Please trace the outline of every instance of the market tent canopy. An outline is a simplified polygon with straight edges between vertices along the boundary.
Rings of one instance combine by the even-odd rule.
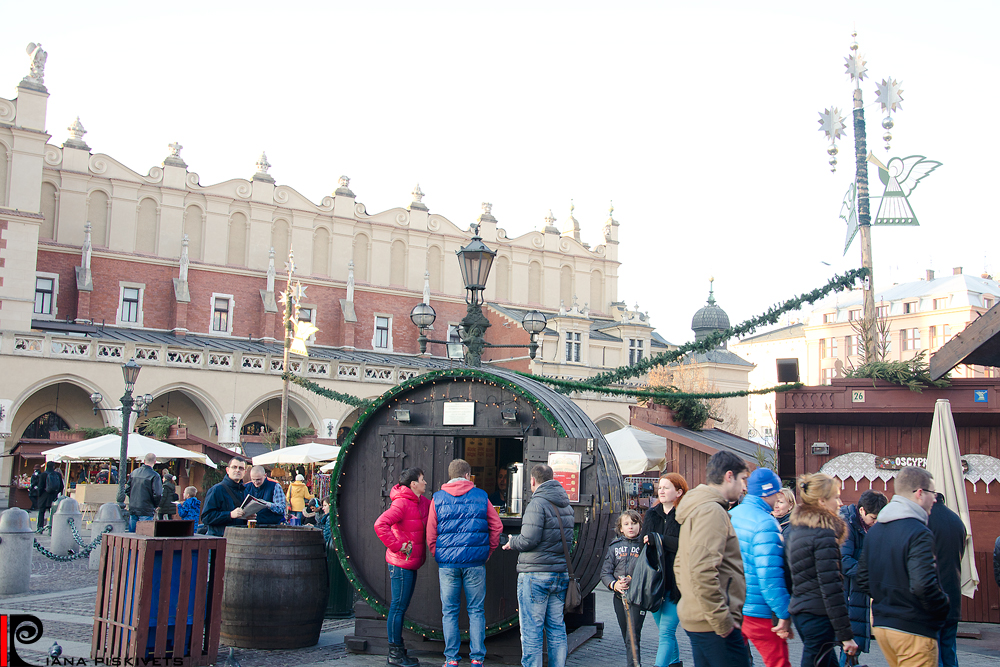
[[[276,450],[253,457],[253,465],[302,464],[314,463],[335,460],[340,452],[340,447],[312,442]]]
[[[608,434],[604,436],[610,445],[623,475],[640,474],[649,471],[661,471],[665,468],[666,444],[666,438],[634,427],[627,427]]]
[[[73,461],[119,459],[121,444],[121,435],[109,434],[43,452],[47,461]],[[154,453],[158,460],[181,459],[191,460],[213,468],[217,467],[206,454],[194,452],[135,433],[130,433],[128,437],[127,458],[134,459],[143,459],[147,453]]]

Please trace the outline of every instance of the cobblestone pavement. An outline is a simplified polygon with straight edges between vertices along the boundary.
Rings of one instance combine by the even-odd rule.
[[[85,657],[89,655],[98,573],[89,570],[87,558],[62,564],[32,551],[32,575],[29,594],[17,596],[0,596],[0,613],[32,613],[42,615],[44,628],[42,641],[21,649],[21,656],[40,665],[42,656],[54,640],[64,646],[64,657]],[[354,655],[346,652],[343,636],[353,632],[353,619],[324,621],[319,645],[305,649],[274,651],[235,649],[235,656],[243,667],[307,667],[311,665],[337,667],[385,665],[385,656]],[[596,608],[597,618],[605,624],[603,637],[589,640],[568,658],[567,667],[613,666],[626,664],[625,646],[615,617],[610,592],[598,590]],[[963,629],[977,629],[983,634],[983,640],[959,639],[959,662],[964,667],[995,666],[1000,658],[1000,625],[963,625]],[[642,665],[654,666],[658,630],[652,619],[648,615],[643,624]],[[693,665],[689,642],[681,629],[677,629],[682,662]],[[887,664],[877,647],[862,660],[871,667],[881,667]],[[418,653],[414,654],[425,665],[439,665],[443,657],[438,653]],[[802,643],[796,639],[790,643],[792,665],[799,665]],[[223,643],[219,652],[219,665],[225,659],[229,649]],[[759,654],[754,650],[755,666],[764,664]],[[49,539],[43,535],[39,540],[46,547]]]

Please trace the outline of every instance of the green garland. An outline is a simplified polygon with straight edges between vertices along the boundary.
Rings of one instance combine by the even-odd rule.
[[[637,398],[660,399],[704,399],[727,398],[785,392],[803,387],[802,383],[794,383],[779,385],[761,389],[726,392],[704,393],[694,393],[633,389],[614,387],[595,387],[587,382],[549,378],[544,378],[523,372],[513,371],[528,379],[543,380],[559,389],[564,389],[570,391],[591,391],[604,394],[628,396]]]
[[[359,579],[345,550],[343,536],[340,530],[338,493],[334,488],[340,489],[344,463],[360,429],[374,414],[397,396],[410,389],[440,379],[475,378],[487,381],[510,391],[526,401],[554,428],[558,436],[566,437],[565,429],[545,404],[523,387],[486,371],[470,368],[461,368],[432,371],[412,378],[391,388],[380,396],[368,402],[346,436],[335,467],[331,473],[330,504],[330,525],[334,548],[346,576],[368,605],[379,614],[387,615],[389,608],[374,598]],[[429,629],[405,619],[404,627],[425,637],[440,640],[444,638],[441,631]],[[518,617],[514,615],[487,629],[487,637],[514,627]]]
[[[851,289],[858,279],[862,279],[869,273],[866,268],[852,270],[841,276],[835,275],[825,286],[786,301],[780,305],[773,306],[764,313],[725,330],[712,333],[701,340],[687,343],[674,350],[662,353],[642,360],[631,366],[623,366],[587,379],[585,384],[589,385],[591,391],[601,391],[598,387],[615,384],[647,374],[653,368],[674,363],[690,352],[705,353],[713,349],[730,338],[743,336],[754,333],[759,327],[778,323],[783,314],[799,309],[807,303],[812,304],[831,293]],[[526,374],[526,376],[544,383],[553,384],[557,383],[551,378]],[[711,395],[706,398],[725,397],[721,395]]]
[[[288,380],[304,388],[325,398],[337,401],[355,407],[364,407],[370,404],[371,400],[323,388],[316,383],[288,372],[282,374],[283,379]]]

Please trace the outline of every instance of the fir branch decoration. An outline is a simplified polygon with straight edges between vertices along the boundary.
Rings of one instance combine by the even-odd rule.
[[[290,373],[286,372],[282,377],[304,388],[325,398],[337,401],[355,407],[363,408],[369,405],[372,401],[355,396],[326,389],[316,383]]]
[[[925,388],[932,387],[941,388],[951,386],[947,376],[935,381],[930,378],[929,365],[926,359],[926,349],[922,351],[909,360],[903,361],[873,361],[862,365],[845,373],[846,378],[863,378],[875,380],[884,380],[902,386],[906,386],[912,391],[919,393]]]
[[[651,402],[664,405],[672,411],[675,420],[687,428],[693,430],[700,431],[711,416],[709,406],[705,403],[704,399],[692,398],[677,391],[672,391],[674,397],[662,398],[656,398]]]
[[[585,392],[593,392],[602,394],[628,396],[640,399],[690,399],[703,400],[719,398],[728,398],[784,392],[803,387],[802,383],[791,383],[753,390],[746,390],[727,392],[699,393],[688,393],[676,391],[665,391],[634,389],[618,387],[594,386],[588,382],[567,380],[537,376],[525,372],[513,371],[527,378],[542,381],[553,386],[557,390],[565,390],[560,393]]]

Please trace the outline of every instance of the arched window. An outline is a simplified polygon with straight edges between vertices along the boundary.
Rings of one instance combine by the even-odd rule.
[[[202,260],[203,233],[204,215],[201,208],[196,205],[191,205],[186,208],[184,216],[183,227],[183,234],[187,234],[189,238],[189,242],[188,255],[190,259],[197,260]]]
[[[563,266],[560,270],[560,299],[567,309],[572,306],[574,298],[574,286],[573,281],[574,277],[572,268],[568,266]]]
[[[227,258],[227,264],[237,266],[246,266],[246,253],[247,219],[246,215],[241,212],[235,212],[230,219]]]
[[[54,412],[47,412],[32,421],[27,427],[21,436],[22,438],[37,439],[50,439],[49,431],[58,431],[69,430],[69,426],[59,415]]]
[[[528,302],[531,304],[541,304],[542,300],[541,297],[542,292],[541,279],[541,264],[537,261],[533,261],[529,264],[528,285]]]
[[[57,190],[55,185],[43,181],[41,189],[40,211],[44,218],[39,231],[39,239],[54,240],[55,234],[55,224],[57,205]]]
[[[8,169],[7,165],[8,159],[8,152],[4,144],[0,144],[0,206],[6,206],[7,200],[6,198]]]
[[[429,273],[429,281],[430,289],[435,292],[442,292],[442,273],[441,250],[436,246],[432,246],[428,249],[427,258],[427,270]]]
[[[258,436],[266,434],[270,430],[264,422],[256,421],[249,423],[243,425],[240,431],[240,435]]]
[[[101,190],[95,190],[90,192],[88,205],[87,220],[91,225],[91,241],[93,246],[104,247],[108,246],[107,236],[108,232],[109,202],[108,194]]]
[[[595,270],[591,272],[590,285],[590,296],[589,309],[602,313],[607,312],[605,306],[603,291],[604,291],[603,276],[599,270]]]
[[[392,243],[390,258],[390,285],[397,286],[405,286],[406,282],[406,245],[402,240],[397,240]]]
[[[500,255],[496,261],[496,266],[494,270],[494,277],[496,289],[496,301],[510,301],[510,261],[506,256]]]
[[[139,206],[136,228],[135,253],[155,254],[156,250],[157,230],[157,202],[149,197],[142,199]]]
[[[325,227],[318,227],[315,232],[313,242],[313,259],[312,274],[329,276],[329,255],[330,235],[328,231]]]
[[[368,237],[362,234],[355,235],[352,258],[354,265],[354,275],[356,281],[369,282],[368,271],[368,266],[369,244]]]
[[[289,225],[287,221],[280,219],[274,222],[271,237],[271,247],[273,247],[275,252],[275,262],[276,268],[283,266],[283,262],[287,260],[289,245]],[[314,266],[314,273],[320,273],[319,268]]]

